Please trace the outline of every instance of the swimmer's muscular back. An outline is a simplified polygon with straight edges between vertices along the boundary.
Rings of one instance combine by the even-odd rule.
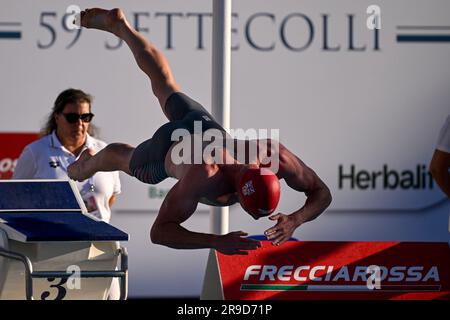
[[[238,202],[235,185],[231,181],[230,176],[237,174],[241,166],[229,153],[226,149],[219,149],[223,151],[223,162],[229,164],[200,164],[196,165],[186,164],[174,164],[171,160],[171,149],[166,156],[165,167],[170,176],[182,180],[187,179],[188,183],[194,181],[200,181],[203,191],[199,195],[199,202],[210,205],[221,206],[228,206]],[[250,143],[257,143],[259,153],[256,158],[248,161],[258,167],[262,166],[261,162],[267,166],[269,160],[278,159],[278,165],[274,165],[270,167],[276,174],[279,180],[285,179],[288,185],[297,191],[304,192],[318,188],[325,187],[325,185],[313,171],[283,145],[276,140],[276,149],[269,138],[262,140],[254,140]],[[263,158],[267,154],[266,148],[270,148],[272,153],[269,158]],[[249,150],[248,146],[249,141],[238,141],[245,144],[247,155]],[[208,177],[202,179],[199,177]]]
[[[272,143],[272,139],[241,140],[225,137],[226,141],[222,143],[227,147],[222,149],[222,146],[212,146],[211,142],[202,140],[202,136],[197,134],[191,134],[183,137],[180,141],[174,142],[166,153],[164,162],[166,171],[169,176],[174,178],[181,179],[185,173],[190,167],[192,163],[198,163],[198,161],[209,163],[214,163],[217,158],[221,159],[221,164],[241,164],[245,163],[260,166],[260,162],[267,163],[267,158],[272,159],[278,158],[279,150],[276,146],[280,146],[280,149],[287,149],[276,140],[276,145]],[[183,161],[190,162],[178,164],[181,160],[173,161],[173,159],[178,158],[180,153],[185,155],[186,151],[184,148],[186,148],[190,156],[183,156]],[[200,158],[196,157],[196,149],[198,144],[202,144]],[[211,149],[214,149],[214,152],[222,152],[221,155],[210,156]],[[267,157],[269,148],[271,157]],[[274,172],[279,167],[276,166]],[[205,151],[206,147],[210,150]]]
[[[278,141],[273,141],[277,144],[273,143],[271,139],[263,139],[248,141],[234,139],[236,148],[234,154],[239,150],[243,150],[247,156],[246,163],[254,164],[258,167],[263,166],[271,168],[280,180],[287,179],[286,182],[294,189],[298,191],[305,192],[314,187],[310,184],[321,182],[315,173],[308,167],[294,154]],[[176,144],[175,142],[171,147],[166,155],[165,162],[165,167],[168,174],[173,178],[182,179],[188,171],[192,170],[196,171],[191,164],[173,164],[171,153]],[[227,149],[221,149],[223,153],[222,157],[224,165],[219,164],[207,165],[205,164],[193,166],[204,166],[204,170],[208,171],[210,178],[214,176],[214,182],[219,183],[220,179],[217,173],[222,171],[229,167],[231,163],[239,164],[235,156],[233,157]],[[249,143],[257,144],[254,149],[258,151],[254,158],[249,159],[250,150]],[[278,165],[273,165],[269,160],[278,159]],[[202,194],[202,198],[207,198],[212,202],[216,201]],[[206,142],[203,146],[203,151],[207,144]],[[240,149],[239,144],[244,146]],[[191,146],[195,145],[192,141]],[[213,160],[209,159],[211,164]],[[271,150],[269,153],[267,149]]]

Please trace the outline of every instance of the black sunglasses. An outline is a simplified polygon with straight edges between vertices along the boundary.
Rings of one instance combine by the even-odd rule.
[[[81,114],[73,113],[62,113],[62,114],[68,123],[74,124],[75,123],[80,119],[83,120],[81,121],[87,123],[91,122],[94,116],[94,114],[92,113],[86,113],[79,115]]]

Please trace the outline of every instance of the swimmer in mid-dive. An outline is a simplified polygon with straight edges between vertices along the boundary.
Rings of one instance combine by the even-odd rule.
[[[112,33],[125,41],[131,50],[139,67],[149,76],[153,92],[169,122],[157,129],[152,138],[145,141],[135,148],[127,144],[113,143],[94,155],[85,150],[78,160],[68,168],[69,178],[82,181],[99,171],[113,171],[120,170],[148,184],[156,184],[169,177],[178,179],[165,198],[150,232],[152,242],[178,249],[212,248],[225,254],[244,254],[261,246],[260,242],[246,237],[246,233],[238,231],[220,235],[192,232],[180,225],[196,211],[198,202],[216,206],[228,206],[239,202],[245,211],[255,219],[268,216],[275,210],[279,199],[280,189],[279,179],[284,179],[289,187],[297,191],[306,193],[307,199],[303,206],[291,214],[278,213],[268,218],[277,223],[264,233],[277,246],[289,240],[296,228],[320,215],[331,204],[331,195],[329,189],[313,170],[307,166],[295,155],[277,141],[269,139],[259,139],[250,141],[232,139],[226,132],[202,106],[182,92],[175,80],[166,58],[140,34],[131,27],[121,9],[107,10],[97,8],[81,11],[81,23],[83,27],[102,30]],[[224,142],[231,140],[242,147],[247,153],[252,145],[258,147],[256,157],[246,156],[247,161],[242,161],[226,147],[217,147],[209,157],[203,157],[199,163],[194,161],[195,153],[190,155],[190,161],[180,162],[174,160],[174,155],[178,154],[180,146],[187,141],[198,138],[196,122],[201,128],[200,136],[212,131],[223,133]],[[187,133],[181,141],[172,141],[172,134],[177,130],[183,130]],[[278,163],[276,170],[272,169],[271,161]],[[202,152],[209,146],[202,142]],[[269,153],[271,163],[267,161]]]

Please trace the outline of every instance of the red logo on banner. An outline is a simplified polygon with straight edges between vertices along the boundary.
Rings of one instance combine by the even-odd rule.
[[[217,253],[221,280],[225,299],[398,299],[450,299],[450,252],[448,243],[410,243],[388,242],[289,242],[280,247],[273,246],[269,241],[263,241],[260,249],[249,252],[249,256],[229,256]]]
[[[25,146],[39,138],[39,135],[36,133],[0,133],[0,179],[11,179],[17,160]]]

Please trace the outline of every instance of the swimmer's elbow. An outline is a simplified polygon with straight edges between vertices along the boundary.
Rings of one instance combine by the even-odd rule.
[[[172,223],[155,223],[152,227],[150,233],[150,239],[152,243],[165,246],[177,248],[177,231],[176,224]]]
[[[330,206],[330,205],[332,201],[332,197],[331,192],[327,185],[325,183],[321,182],[318,187],[317,190],[319,190],[320,198],[324,208],[325,209]]]
[[[153,244],[164,245],[163,233],[161,229],[162,229],[160,225],[154,224],[151,229],[150,232],[150,239]]]
[[[328,187],[326,187],[326,194],[325,199],[326,197],[325,203],[326,201],[326,207],[329,207],[331,205],[332,201],[333,200],[332,195]]]

